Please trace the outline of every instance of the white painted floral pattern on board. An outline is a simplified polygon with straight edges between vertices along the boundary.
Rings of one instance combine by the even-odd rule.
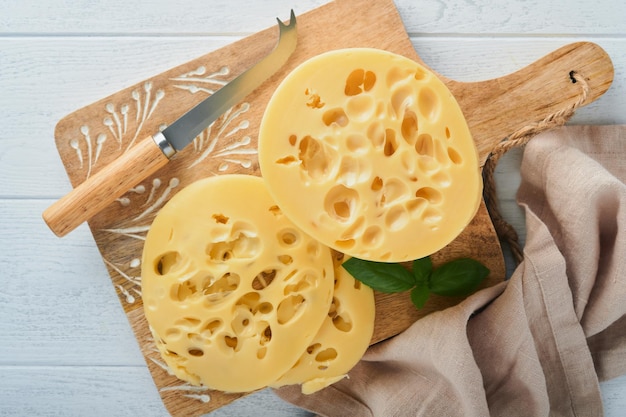
[[[85,173],[85,178],[89,178],[107,145],[109,152],[126,152],[138,139],[143,132],[146,121],[158,116],[158,108],[173,94],[166,94],[166,88],[155,89],[152,81],[146,81],[138,88],[131,90],[128,97],[119,103],[107,102],[102,109],[101,123],[93,126],[84,123],[79,129],[80,137],[70,139],[70,146],[75,151],[80,167]],[[105,261],[111,270],[119,275],[114,284],[122,303],[128,305],[136,303],[141,297],[140,284],[140,260],[142,247],[151,223],[158,210],[167,202],[182,181],[176,176],[168,178],[152,178],[144,181],[117,199],[120,212],[120,220],[116,225],[100,230],[129,240],[129,247],[138,252],[136,262],[132,264]],[[248,132],[251,123],[247,116],[251,108],[249,103],[243,102],[231,108],[196,137],[184,156],[184,167],[195,170],[201,163],[209,175],[224,174],[234,169],[247,170],[253,168],[257,155],[257,150]],[[200,94],[208,97],[229,81],[230,70],[226,65],[210,73],[203,64],[192,70],[168,79],[172,88],[185,91],[192,95]],[[167,125],[154,120],[162,131]]]
[[[75,135],[66,139],[71,151],[70,158],[74,158],[79,173],[85,180],[102,167],[104,156],[125,152],[146,134],[155,133],[146,131],[147,122],[163,131],[168,125],[158,119],[165,106],[160,107],[182,91],[192,95],[202,95],[208,97],[229,81],[230,69],[224,65],[211,73],[203,64],[169,79],[169,87],[156,88],[152,81],[145,81],[116,102],[107,102],[101,106],[101,114],[88,122],[82,122],[74,129]],[[103,253],[103,258],[113,279],[113,283],[122,304],[126,309],[141,303],[141,256],[144,243],[152,221],[160,209],[182,185],[184,179],[193,178],[193,174],[178,172],[173,175],[160,175],[145,180],[117,199],[120,220],[98,231],[114,237],[116,245],[121,245],[128,248],[124,258],[115,259],[109,254]],[[258,152],[249,132],[251,124],[248,116],[251,109],[250,103],[244,102],[234,106],[199,134],[185,151],[184,155],[178,155],[181,169],[189,170],[201,168],[202,174],[217,175],[254,169]],[[173,391],[190,400],[205,403],[211,401],[208,388],[193,386],[180,380],[178,384],[160,388],[160,392]],[[152,347],[151,351],[144,351],[146,358],[172,377],[173,373],[162,360],[152,339],[142,347]]]

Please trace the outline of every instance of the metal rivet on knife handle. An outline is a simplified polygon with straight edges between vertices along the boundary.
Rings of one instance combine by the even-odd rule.
[[[58,236],[64,236],[85,221],[90,219],[129,190],[167,164],[170,158],[192,141],[197,135],[231,107],[236,104],[260,85],[285,63],[295,48],[297,41],[295,14],[292,9],[288,26],[278,19],[280,37],[276,47],[263,59],[214,93],[182,116],[163,131],[141,141],[78,186],[44,211],[43,218],[52,231]]]
[[[174,156],[177,152],[167,140],[163,134],[160,132],[152,136],[154,142],[168,159]]]

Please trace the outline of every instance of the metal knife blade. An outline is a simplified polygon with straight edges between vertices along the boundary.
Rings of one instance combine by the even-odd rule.
[[[295,49],[297,41],[296,24],[296,19],[292,9],[289,25],[285,25],[281,20],[277,19],[280,31],[280,36],[278,44],[269,54],[256,64],[225,85],[203,101],[190,110],[161,132],[164,138],[175,151],[180,151],[221,115],[245,97],[279,69],[284,64]]]
[[[44,211],[43,218],[53,232],[58,236],[63,236],[74,229],[84,221],[91,218],[129,190],[167,164],[170,158],[187,145],[222,114],[245,97],[260,85],[283,65],[294,50],[297,42],[296,19],[292,9],[288,26],[278,19],[280,37],[276,47],[264,58],[255,65],[215,92],[161,132],[139,141],[133,146],[87,179]]]

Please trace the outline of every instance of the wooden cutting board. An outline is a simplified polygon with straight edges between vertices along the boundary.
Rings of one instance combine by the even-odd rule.
[[[154,345],[143,312],[141,297],[140,259],[146,233],[158,210],[178,191],[193,181],[207,176],[235,173],[259,174],[256,147],[258,128],[266,103],[282,78],[303,61],[327,50],[351,47],[375,47],[400,54],[424,64],[414,50],[392,1],[337,0],[298,17],[298,48],[284,68],[208,128],[190,146],[180,153],[163,169],[131,190],[89,222],[90,227],[124,309],[167,409],[175,416],[191,416],[203,414],[220,407],[241,396],[192,387],[169,374]],[[73,186],[79,184],[142,138],[169,124],[191,107],[267,54],[276,43],[278,29],[274,26],[228,46],[171,69],[80,109],[62,119],[55,128],[56,145]],[[496,143],[518,129],[572,104],[580,95],[580,86],[571,82],[570,71],[576,71],[584,76],[591,88],[586,102],[593,101],[607,90],[613,79],[613,68],[610,59],[602,49],[591,43],[577,43],[563,47],[520,71],[498,79],[474,83],[459,82],[442,77],[460,104],[475,140],[483,163]],[[502,252],[484,203],[472,223],[452,244],[433,256],[435,265],[460,256],[468,256],[482,261],[492,271],[484,286],[500,282],[505,274]],[[376,294],[377,312],[373,343],[395,335],[426,314],[453,305],[461,300],[434,297],[418,312],[411,304],[407,294]]]

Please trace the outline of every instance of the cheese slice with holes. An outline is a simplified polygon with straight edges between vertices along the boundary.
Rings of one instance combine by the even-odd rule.
[[[374,331],[375,305],[374,295],[372,289],[356,280],[341,266],[344,257],[335,257],[335,282],[332,302],[327,316],[318,333],[292,368],[271,386],[276,387],[300,383],[303,394],[311,394],[346,377],[348,371],[354,367],[361,358],[369,346]]]
[[[357,48],[332,51],[317,56],[301,64],[283,80],[269,101],[260,126],[258,150],[261,172],[275,200],[289,218],[304,231],[328,246],[352,256],[369,260],[395,262],[417,259],[433,253],[447,245],[464,229],[474,216],[481,200],[482,184],[477,151],[461,110],[448,88],[433,73],[412,60],[383,50]]]
[[[287,372],[311,343],[326,318],[332,299],[334,278],[333,265],[330,249],[302,232],[281,211],[270,196],[261,178],[243,175],[223,175],[197,181],[177,193],[158,213],[147,235],[142,259],[142,290],[145,314],[158,348],[167,365],[177,377],[190,383],[228,392],[248,392],[265,387]]]

